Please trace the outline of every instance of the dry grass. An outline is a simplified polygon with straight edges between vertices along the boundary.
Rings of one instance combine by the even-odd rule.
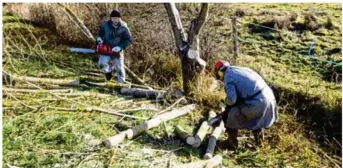
[[[197,80],[196,84],[193,85],[193,92],[190,94],[193,94],[196,101],[197,102],[207,108],[221,110],[220,106],[224,106],[223,100],[225,99],[224,87],[223,83],[214,79],[212,74],[202,74]]]

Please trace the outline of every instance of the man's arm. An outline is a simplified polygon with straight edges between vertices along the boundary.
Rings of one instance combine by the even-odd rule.
[[[231,82],[227,82],[225,85],[225,88],[227,96],[225,102],[226,104],[230,106],[236,103],[237,99],[237,92],[235,84],[233,81],[229,81]]]
[[[104,39],[103,39],[105,35],[105,29],[103,25],[101,25],[99,29],[98,33],[96,37],[97,41],[97,45],[98,43],[98,38],[101,38],[102,42]]]
[[[125,50],[132,42],[132,37],[130,32],[128,28],[126,27],[124,32],[123,33],[123,39],[121,40],[124,40],[120,43],[119,47],[123,50]]]

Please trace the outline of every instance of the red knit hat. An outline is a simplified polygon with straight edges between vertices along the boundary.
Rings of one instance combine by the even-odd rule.
[[[215,65],[215,75],[218,80],[219,78],[219,71],[224,67],[226,67],[230,65],[227,61],[222,60],[218,60],[216,64]]]

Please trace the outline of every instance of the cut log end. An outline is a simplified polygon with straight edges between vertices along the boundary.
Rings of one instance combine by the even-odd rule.
[[[213,110],[209,111],[209,115],[208,120],[210,120],[218,115],[213,111],[211,111]]]
[[[200,146],[202,142],[202,138],[197,135],[195,135],[194,138],[194,144],[192,146],[196,148],[199,147],[200,147]]]
[[[111,148],[117,146],[120,142],[124,141],[127,135],[127,133],[126,132],[122,132],[118,134],[103,141],[103,143],[106,147]]]
[[[188,145],[192,145],[193,146],[196,142],[195,138],[192,136],[191,136],[187,138],[186,141]]]
[[[112,141],[108,139],[104,141],[103,142],[104,146],[110,148],[114,147],[111,142]]]
[[[169,112],[161,114],[131,129],[129,129],[105,140],[105,143],[106,141],[108,147],[111,147],[116,146],[127,138],[127,139],[131,139],[136,136],[143,132],[155,127],[162,123],[166,121],[168,121],[186,114],[196,108],[196,104],[192,104],[184,106],[181,108],[175,109]]]

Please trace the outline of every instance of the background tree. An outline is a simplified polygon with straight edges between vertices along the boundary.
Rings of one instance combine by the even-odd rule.
[[[202,3],[200,12],[197,17],[197,18],[192,20],[188,33],[187,37],[182,25],[182,24],[178,9],[176,7],[175,3],[165,3],[164,5],[167,12],[168,16],[173,32],[176,47],[177,47],[178,51],[182,64],[183,86],[184,93],[189,96],[191,92],[191,88],[190,86],[191,82],[196,80],[199,74],[205,69],[206,63],[201,57],[200,59],[199,50],[199,33],[201,29],[207,18],[208,14],[209,7],[208,3]]]

